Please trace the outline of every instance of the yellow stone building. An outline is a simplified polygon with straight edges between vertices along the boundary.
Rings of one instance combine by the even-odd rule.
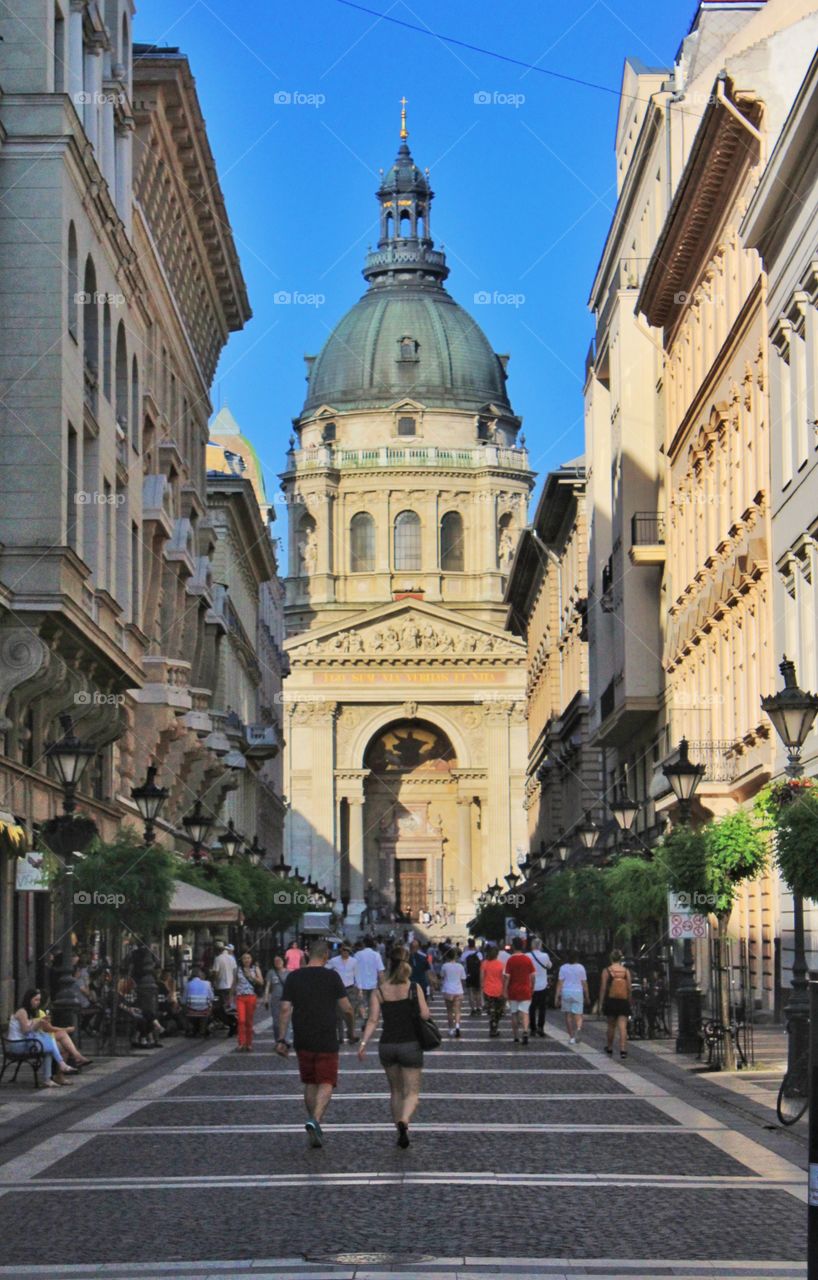
[[[395,912],[462,928],[475,913],[475,896],[527,852],[523,791],[526,764],[525,645],[505,632],[504,590],[517,539],[524,526],[532,477],[506,389],[506,357],[495,354],[483,332],[443,287],[449,268],[430,236],[430,180],[414,164],[403,130],[397,158],[380,183],[380,242],[365,262],[366,293],[336,327],[318,357],[308,358],[308,391],[281,480],[288,506],[290,560],[285,611],[290,674],[285,683],[285,788],[288,796],[287,861],[329,888],[346,904],[351,923],[369,906],[373,916],[388,920]]]

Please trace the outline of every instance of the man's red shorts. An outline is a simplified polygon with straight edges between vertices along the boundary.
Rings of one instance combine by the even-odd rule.
[[[338,1081],[339,1053],[317,1052],[298,1050],[297,1055],[301,1081],[306,1084],[337,1086]]]

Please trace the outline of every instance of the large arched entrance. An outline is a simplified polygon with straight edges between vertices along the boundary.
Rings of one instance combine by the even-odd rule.
[[[380,918],[396,912],[405,919],[445,922],[455,909],[454,852],[453,840],[456,830],[457,785],[454,774],[458,762],[450,740],[442,730],[423,720],[399,720],[379,731],[365,751],[364,766],[368,773],[364,786],[364,820],[367,878],[368,907]]]

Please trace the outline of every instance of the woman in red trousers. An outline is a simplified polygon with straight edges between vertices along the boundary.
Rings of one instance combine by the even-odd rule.
[[[236,999],[238,1030],[238,1051],[250,1052],[252,1047],[254,1020],[258,992],[263,988],[263,977],[250,952],[246,950],[241,957],[236,980]]]

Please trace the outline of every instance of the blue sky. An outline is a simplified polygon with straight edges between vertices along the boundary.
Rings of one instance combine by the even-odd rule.
[[[363,255],[376,238],[378,168],[389,166],[398,145],[400,96],[408,98],[410,144],[417,165],[430,167],[436,198],[431,216],[434,239],[445,246],[450,266],[449,291],[478,319],[497,352],[510,352],[509,390],[516,412],[522,416],[532,464],[541,475],[582,451],[582,376],[592,327],[587,295],[615,203],[614,138],[617,96],[510,65],[370,16],[335,0],[246,0],[137,0],[134,39],[178,46],[190,57],[255,317],[241,334],[233,335],[223,355],[213,392],[214,405],[227,404],[260,453],[271,495],[305,390],[303,355],[317,353],[337,320],[361,296]],[[696,9],[692,0],[581,0],[572,6],[521,0],[502,6],[487,0],[360,0],[379,13],[618,91],[624,57],[634,55],[650,65],[669,65]],[[281,292],[300,297],[298,302],[275,302]],[[498,300],[474,305],[477,292]]]

